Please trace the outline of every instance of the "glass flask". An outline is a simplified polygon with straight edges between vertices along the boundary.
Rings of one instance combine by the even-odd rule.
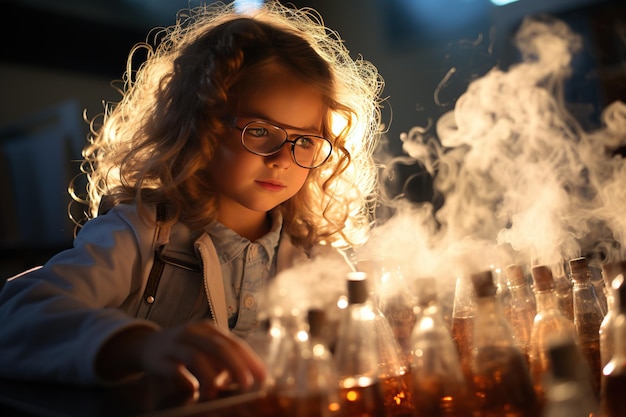
[[[571,340],[575,345],[578,339],[573,322],[565,316],[559,307],[554,291],[555,285],[551,269],[543,264],[532,267],[531,272],[534,284],[533,290],[535,294],[537,305],[537,313],[534,320],[531,335],[530,366],[530,372],[540,407],[544,404],[544,389],[546,378],[549,374],[552,366],[550,352],[550,348],[555,339],[564,341]]]
[[[473,377],[471,369],[473,343],[474,335],[474,323],[476,311],[475,293],[473,285],[468,275],[459,275],[456,280],[453,302],[453,306],[451,324],[451,334],[459,353],[462,371],[465,376],[466,380],[471,381]]]
[[[468,386],[460,365],[460,360],[457,348],[445,323],[440,310],[437,295],[435,278],[423,278],[416,281],[420,284],[415,286],[420,314],[412,333],[411,340],[412,359],[411,363],[412,389],[415,411],[414,415],[422,417],[472,417],[472,411]]]
[[[528,363],[528,359],[530,351],[531,333],[536,313],[536,300],[528,279],[521,266],[517,264],[511,264],[505,268],[505,271],[510,292],[510,303],[508,319],[511,324],[515,341]]]
[[[545,386],[545,405],[541,417],[585,417],[598,416],[599,405],[591,387],[588,368],[586,362],[582,359],[579,348],[574,340],[570,338],[562,339],[557,338],[552,341],[548,348],[548,361],[552,364],[546,377]]]
[[[415,309],[416,301],[406,282],[399,266],[393,267],[383,267],[381,271],[379,281],[376,288],[376,299],[380,310],[389,323],[395,339],[406,358],[407,363],[410,357],[410,340],[412,331],[416,321]]]
[[[574,321],[573,302],[573,284],[569,276],[565,271],[564,263],[560,263],[554,266],[553,275],[555,283],[555,294],[560,308],[564,315],[572,321]]]
[[[350,272],[347,278],[348,303],[340,322],[334,355],[338,379],[341,412],[344,417],[366,416],[371,417],[386,417],[385,400],[383,386],[379,373],[378,335],[376,334],[378,325],[378,310],[370,300],[368,289],[367,272]]]
[[[504,311],[506,316],[510,319],[511,313],[511,293],[506,275],[506,274],[501,271],[502,270],[498,268],[494,270],[494,271],[497,288],[497,297]]]
[[[581,257],[569,260],[571,273],[573,284],[574,323],[579,338],[579,342],[583,357],[587,361],[592,377],[592,384],[595,394],[599,399],[601,378],[600,339],[600,327],[604,318],[604,314],[598,301],[594,285],[592,284],[589,270],[586,259],[587,258]]]
[[[607,365],[603,367],[601,394],[600,401],[603,417],[621,417],[626,416],[626,281],[624,275],[620,274],[613,279],[611,286],[615,293],[614,304],[617,308],[618,313],[615,318],[613,325],[613,354]]]
[[[269,396],[273,401],[275,411],[274,415],[282,417],[332,417],[340,415],[338,384],[334,361],[323,334],[326,318],[325,311],[316,309],[310,309],[307,315],[308,326],[301,325],[293,330],[297,330],[283,338],[283,347],[280,351],[282,358],[279,369],[274,369],[274,382]]]
[[[474,333],[474,346],[472,358],[473,388],[476,402],[476,417],[507,416],[524,417],[538,417],[538,404],[526,361],[522,353],[516,345],[510,324],[504,315],[496,296],[496,287],[491,269],[470,275],[476,294],[476,311]]]
[[[614,320],[618,313],[618,309],[614,301],[616,297],[615,291],[612,287],[612,283],[615,278],[626,271],[626,261],[610,263],[602,265],[602,277],[605,282],[605,288],[607,304],[607,312],[600,326],[600,345],[601,367],[606,365],[612,356],[613,352],[613,326]]]

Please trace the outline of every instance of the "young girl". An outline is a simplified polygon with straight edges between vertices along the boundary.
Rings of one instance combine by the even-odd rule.
[[[259,10],[240,15],[229,5],[204,6],[180,15],[176,25],[156,33],[157,46],[139,45],[130,53],[121,102],[106,109],[100,128],[92,123],[93,135],[84,153],[88,184],[88,220],[82,226],[71,249],[57,254],[44,265],[8,280],[0,296],[0,376],[88,384],[115,383],[139,375],[161,376],[205,397],[214,397],[223,386],[235,384],[244,389],[263,382],[264,365],[244,340],[256,327],[258,296],[268,280],[301,259],[338,253],[336,248],[360,244],[368,231],[368,203],[375,185],[376,169],[371,156],[380,130],[379,95],[383,83],[374,67],[364,59],[353,60],[336,33],[326,29],[312,11],[268,3]],[[132,68],[139,51],[146,51],[148,57],[135,72]]]

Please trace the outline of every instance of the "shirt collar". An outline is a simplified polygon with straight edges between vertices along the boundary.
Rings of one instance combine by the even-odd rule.
[[[228,262],[237,257],[252,243],[250,240],[239,235],[219,222],[215,221],[208,226],[206,230],[211,237],[222,262]],[[279,241],[282,228],[283,218],[282,214],[278,208],[269,212],[270,218],[272,222],[272,226],[269,232],[260,238],[255,243],[261,245],[267,254],[270,262],[273,262],[277,246]]]

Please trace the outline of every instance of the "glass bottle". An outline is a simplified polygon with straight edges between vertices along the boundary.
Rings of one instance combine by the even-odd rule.
[[[499,301],[502,306],[506,316],[509,317],[511,316],[511,293],[506,275],[500,268],[494,269],[496,285],[497,285],[497,297]]]
[[[376,315],[369,299],[367,284],[367,274],[363,272],[349,273],[347,282],[348,304],[340,321],[334,355],[338,378],[340,397],[340,406],[343,415],[348,417],[365,415],[376,417],[384,417],[385,413],[383,392],[381,383],[378,376],[378,352],[376,346],[375,326]]]
[[[521,266],[517,264],[512,264],[505,268],[507,280],[511,295],[509,313],[508,319],[512,327],[514,339],[518,347],[523,354],[527,362],[529,357],[531,333],[536,313],[536,300],[532,288],[530,287],[528,279]]]
[[[339,416],[340,409],[338,391],[338,380],[332,355],[326,344],[323,333],[326,318],[324,310],[310,309],[307,317],[308,329],[302,324],[296,331],[284,339],[286,343],[281,353],[284,357],[282,363],[283,368],[275,371],[275,378],[270,397],[274,398],[275,410],[274,415],[282,417],[328,417]]]
[[[573,284],[569,276],[565,271],[563,263],[558,263],[553,271],[553,275],[555,283],[555,294],[560,308],[564,315],[573,322],[574,321],[573,302]]]
[[[599,399],[601,378],[600,341],[600,327],[604,317],[594,287],[592,283],[586,258],[582,257],[569,260],[571,273],[573,284],[574,322],[578,337],[583,357],[587,362],[592,376],[592,384],[595,394]]]
[[[545,405],[541,417],[583,417],[598,416],[599,405],[591,387],[588,368],[585,361],[581,358],[580,349],[572,338],[558,339],[552,341],[548,348],[548,361],[552,364],[546,377],[545,386]]]
[[[617,308],[618,313],[615,318],[613,325],[613,353],[611,358],[607,364],[603,369],[602,376],[602,384],[600,401],[603,417],[621,417],[626,416],[626,303],[626,281],[624,275],[620,274],[612,281],[611,286],[615,292],[615,296],[614,303]]]
[[[453,303],[452,317],[451,322],[451,334],[457,348],[461,362],[461,367],[467,381],[471,381],[473,377],[471,369],[473,343],[474,335],[474,323],[476,311],[474,287],[468,275],[459,275],[456,280]]]
[[[413,415],[414,408],[411,387],[411,378],[409,362],[409,353],[405,353],[398,342],[397,335],[392,328],[389,321],[377,306],[373,304],[373,310],[375,314],[375,327],[376,345],[378,352],[378,371],[383,390],[386,417],[409,417]],[[414,317],[413,307],[409,313]]]
[[[535,294],[537,305],[537,313],[534,320],[531,335],[530,366],[530,372],[540,406],[544,404],[544,387],[552,366],[550,352],[551,343],[555,340],[571,340],[573,344],[577,344],[577,335],[573,322],[563,314],[559,306],[554,292],[555,284],[551,269],[544,265],[535,265],[531,270],[534,285],[533,290]]]
[[[471,417],[470,397],[466,379],[462,371],[458,352],[449,330],[444,321],[440,310],[437,295],[435,278],[421,278],[415,287],[420,313],[419,318],[412,332],[411,339],[412,359],[411,363],[412,389],[416,417]]]
[[[476,403],[476,417],[499,416],[536,417],[538,413],[538,406],[535,392],[531,380],[527,364],[521,352],[515,343],[512,330],[510,324],[504,315],[496,297],[496,288],[491,269],[470,275],[476,294],[476,311],[474,337],[474,346],[472,358],[473,387]]]
[[[626,261],[610,263],[602,265],[602,277],[605,282],[605,288],[607,304],[607,314],[605,315],[600,327],[600,345],[601,367],[603,368],[608,362],[612,356],[613,352],[613,326],[614,320],[618,313],[618,309],[614,301],[616,297],[615,291],[612,287],[612,283],[615,278],[626,271]]]
[[[414,310],[416,303],[415,298],[408,286],[401,271],[400,267],[396,265],[393,267],[383,267],[380,276],[378,284],[376,288],[376,297],[379,309],[387,320],[392,330],[394,337],[404,354],[408,363],[410,356],[410,340],[412,331],[416,321]]]

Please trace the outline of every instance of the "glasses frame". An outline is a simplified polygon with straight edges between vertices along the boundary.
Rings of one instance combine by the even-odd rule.
[[[283,147],[287,143],[291,144],[291,156],[293,161],[299,166],[306,169],[315,169],[322,165],[329,159],[333,149],[333,145],[331,141],[323,136],[315,135],[300,135],[291,140],[289,138],[289,133],[282,127],[266,121],[264,120],[255,119],[248,122],[242,127],[237,126],[237,120],[234,121],[233,127],[241,131],[241,145],[248,151],[259,156],[271,156],[277,154]],[[255,123],[262,123],[276,128],[284,132],[285,136],[284,140],[273,152],[259,152],[251,149],[246,145],[244,137],[248,127]],[[326,141],[330,147],[328,153],[321,162],[313,166],[307,166],[300,163],[297,159],[295,153],[295,148],[297,141],[302,138],[317,138]]]

